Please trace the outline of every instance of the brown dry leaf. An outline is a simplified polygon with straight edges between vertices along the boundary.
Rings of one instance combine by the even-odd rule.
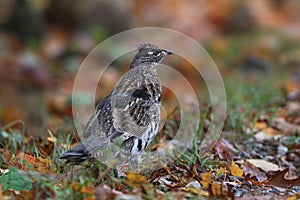
[[[197,166],[193,164],[192,170],[194,175],[197,176],[198,176],[198,172],[196,167]]]
[[[33,166],[35,170],[41,173],[50,173],[50,167],[51,161],[50,159],[46,159],[39,157],[37,157],[37,158],[28,154],[24,154],[24,157],[23,157],[28,163],[29,164]]]
[[[221,185],[219,183],[215,182],[213,183],[212,184],[212,194],[215,196],[220,196],[222,194],[221,189]]]
[[[288,168],[285,169],[275,174],[268,180],[268,182],[270,185],[285,188],[289,188],[295,186],[300,186],[300,177],[295,179],[290,179],[292,180],[285,179],[285,175],[288,170]]]
[[[261,172],[256,166],[246,160],[245,160],[243,164],[242,165],[245,175],[249,174],[249,178],[254,177],[260,182],[264,181],[264,180],[268,179],[268,178],[265,173]]]
[[[273,120],[272,125],[274,127],[288,134],[298,133],[296,134],[300,135],[300,128],[299,126],[288,122],[283,118],[277,118]]]
[[[56,138],[54,137],[48,137],[46,141],[44,140],[39,140],[39,143],[38,141],[37,146],[39,151],[39,155],[43,157],[46,157],[51,155],[54,149],[54,147],[56,143]]]
[[[2,194],[2,187],[0,183],[0,199],[4,199],[4,196]]]
[[[167,173],[171,175],[172,174],[170,168],[167,166],[163,166],[163,167]]]
[[[0,148],[0,153],[5,160],[3,161],[6,162],[10,160],[12,155],[9,151],[9,150],[5,148],[1,148],[1,145]]]
[[[230,171],[233,176],[242,177],[244,171],[242,170],[244,169],[240,169],[238,165],[232,161],[230,168]]]
[[[226,159],[230,159],[237,158],[236,154],[239,152],[234,148],[234,146],[233,145],[228,142],[228,141],[224,139],[220,139],[215,145],[214,148],[217,152],[220,159],[222,160]]]
[[[252,185],[261,187],[262,186],[266,183],[267,183],[267,180],[261,182],[256,179],[256,177],[251,177],[250,179],[250,174],[248,174],[244,177],[244,181],[245,183],[249,181],[253,184]]]
[[[200,181],[200,182],[205,189],[208,189],[212,181],[211,176],[212,172],[211,171],[203,173],[201,179],[202,177],[202,181]]]

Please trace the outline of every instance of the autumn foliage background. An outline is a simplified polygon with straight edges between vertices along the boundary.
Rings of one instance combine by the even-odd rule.
[[[224,185],[227,175],[244,178],[239,184],[237,180],[229,180],[241,185],[249,181],[257,187],[264,188],[263,183],[269,187],[278,187],[293,191],[297,199],[300,190],[294,190],[285,185],[299,186],[300,166],[300,106],[299,102],[300,74],[300,12],[300,2],[291,0],[284,1],[276,0],[255,1],[223,0],[210,1],[148,0],[129,0],[77,1],[65,0],[61,1],[39,0],[0,0],[0,15],[0,153],[0,168],[4,170],[12,166],[26,172],[36,172],[47,177],[47,181],[54,183],[57,188],[52,188],[50,184],[41,184],[31,176],[33,188],[26,193],[19,194],[11,190],[2,192],[4,196],[12,196],[20,198],[29,198],[39,195],[43,197],[58,197],[64,192],[74,196],[84,195],[85,198],[99,198],[105,194],[108,198],[128,194],[142,196],[149,195],[145,190],[154,191],[151,195],[156,198],[166,198],[166,194],[184,197],[188,195],[239,197],[236,191]],[[58,166],[56,158],[60,151],[79,141],[73,123],[71,101],[74,78],[81,63],[87,54],[100,42],[117,33],[133,28],[147,26],[170,28],[184,33],[198,41],[208,52],[219,68],[226,86],[228,106],[228,112],[222,138],[212,151],[212,156],[207,160],[216,161],[206,165],[198,160],[189,164],[173,165],[142,175],[129,175],[125,181],[105,182],[96,187],[93,181],[76,180],[67,186],[61,182],[61,174],[67,173],[63,166]],[[105,75],[103,82],[99,83],[98,101],[107,95],[118,79],[126,71],[131,57],[120,62],[114,62]],[[149,150],[153,150],[165,140],[172,139],[171,131],[176,128],[178,117],[170,108],[168,121],[165,128],[159,133],[156,143]],[[246,160],[242,163],[234,162],[243,159],[257,159],[265,160],[276,165],[276,171],[288,168],[293,182],[286,181],[281,174],[271,177],[277,173],[269,174],[270,168],[262,169],[266,164],[253,165],[250,160]],[[204,134],[209,122],[209,115],[202,116],[202,134]],[[209,113],[209,100],[204,98],[201,107]],[[199,92],[206,93],[204,82],[199,82]],[[164,102],[171,101],[172,96],[167,91],[164,95]],[[250,190],[240,192],[242,196],[253,195]],[[288,193],[270,192],[266,195],[288,195]],[[193,180],[200,184],[194,187],[187,187]],[[177,66],[187,66],[183,61],[177,61]],[[192,81],[193,75],[186,69],[186,73]],[[36,192],[37,188],[42,188],[41,193]],[[163,182],[158,178],[164,178],[168,181]],[[21,161],[26,159],[27,166]],[[0,175],[6,174],[0,170]]]

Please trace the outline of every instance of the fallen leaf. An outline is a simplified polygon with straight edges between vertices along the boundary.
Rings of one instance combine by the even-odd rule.
[[[185,187],[187,188],[183,188],[183,191],[191,193],[198,195],[200,192],[200,194],[205,193],[203,194],[208,193],[199,188],[189,187]]]
[[[147,179],[146,177],[141,175],[137,173],[131,172],[130,171],[127,175],[127,179],[131,182],[134,183],[132,182],[143,183],[147,183]]]
[[[94,188],[88,187],[84,185],[81,189],[80,191],[83,193],[94,194]]]
[[[260,131],[254,135],[254,137],[256,140],[257,141],[262,141],[269,140],[271,139],[273,135],[268,133],[269,132],[264,131]]]
[[[215,171],[217,176],[219,176],[225,174],[226,174],[226,168],[221,167],[218,169],[213,170]]]
[[[286,198],[286,200],[296,200],[300,199],[300,193],[296,193],[298,194],[295,194]]]
[[[255,176],[251,177],[250,178],[250,174],[247,174],[244,178],[244,183],[247,183],[249,180],[252,184],[252,185],[261,187],[262,185],[263,187],[266,182],[267,184],[267,180],[262,181],[258,181],[256,177]]]
[[[202,177],[202,181],[200,181],[200,182],[205,189],[208,189],[212,181],[211,178],[211,174],[212,172],[210,171],[208,172],[203,173],[201,179]]]
[[[274,127],[277,129],[278,129],[288,134],[292,134],[295,133],[299,135],[300,135],[300,128],[299,126],[288,122],[283,118],[277,118],[273,120],[272,125]]]
[[[215,144],[214,148],[217,152],[219,157],[221,160],[228,159],[232,159],[237,158],[236,154],[239,152],[234,148],[235,147],[226,140],[222,138],[223,139],[217,140],[219,141]]]
[[[267,128],[268,126],[266,122],[257,122],[254,127],[255,130],[261,130]]]
[[[233,176],[242,177],[243,173],[243,169],[240,169],[238,165],[232,161],[230,169],[230,171]]]
[[[275,174],[268,180],[268,182],[270,185],[285,188],[290,188],[294,186],[300,186],[300,176],[299,178],[291,179],[285,179],[285,175],[288,170],[288,168],[285,169]]]
[[[274,171],[278,171],[279,169],[278,165],[272,163],[262,159],[246,159],[246,161],[259,168],[265,172]],[[238,161],[236,162],[238,163],[242,163],[240,164],[244,163],[244,160],[240,160]]]
[[[271,139],[275,134],[275,130],[271,127],[268,127],[267,123],[265,122],[257,122],[254,127],[254,131],[258,131],[254,136],[254,138],[258,141],[262,141]]]
[[[212,191],[212,194],[215,196],[220,196],[222,194],[221,189],[221,185],[219,183],[215,182],[213,183],[212,184],[212,189],[211,187]]]
[[[24,156],[24,160],[26,160],[28,164],[32,165],[36,171],[40,172],[41,173],[50,173],[50,169],[51,161],[50,159],[46,159],[39,157],[35,157],[31,155],[27,154],[22,155]]]
[[[264,181],[264,180],[268,179],[268,178],[265,173],[261,171],[254,165],[246,160],[245,160],[243,164],[242,165],[245,175],[249,174],[250,178],[253,177],[254,177],[260,182]]]
[[[136,188],[141,188],[143,184],[144,185],[148,185],[149,184],[146,177],[141,175],[137,173],[132,172],[128,172],[126,176],[127,178],[127,184],[131,186],[138,187]]]

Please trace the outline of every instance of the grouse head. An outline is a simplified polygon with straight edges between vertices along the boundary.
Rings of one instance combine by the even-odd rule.
[[[135,55],[131,64],[131,68],[132,68],[140,64],[147,64],[151,65],[152,64],[156,64],[160,62],[166,55],[171,54],[173,53],[169,51],[164,49],[160,49],[160,48],[152,44],[140,44],[138,48],[138,53]]]

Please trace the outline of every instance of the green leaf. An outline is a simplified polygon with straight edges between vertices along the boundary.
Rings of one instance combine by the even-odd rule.
[[[9,189],[10,190],[19,191],[23,190],[27,191],[31,190],[32,186],[32,181],[28,175],[24,171],[16,169],[17,168],[11,167],[10,167],[8,172],[7,173],[0,176],[0,184],[2,185],[2,189],[5,190]]]

